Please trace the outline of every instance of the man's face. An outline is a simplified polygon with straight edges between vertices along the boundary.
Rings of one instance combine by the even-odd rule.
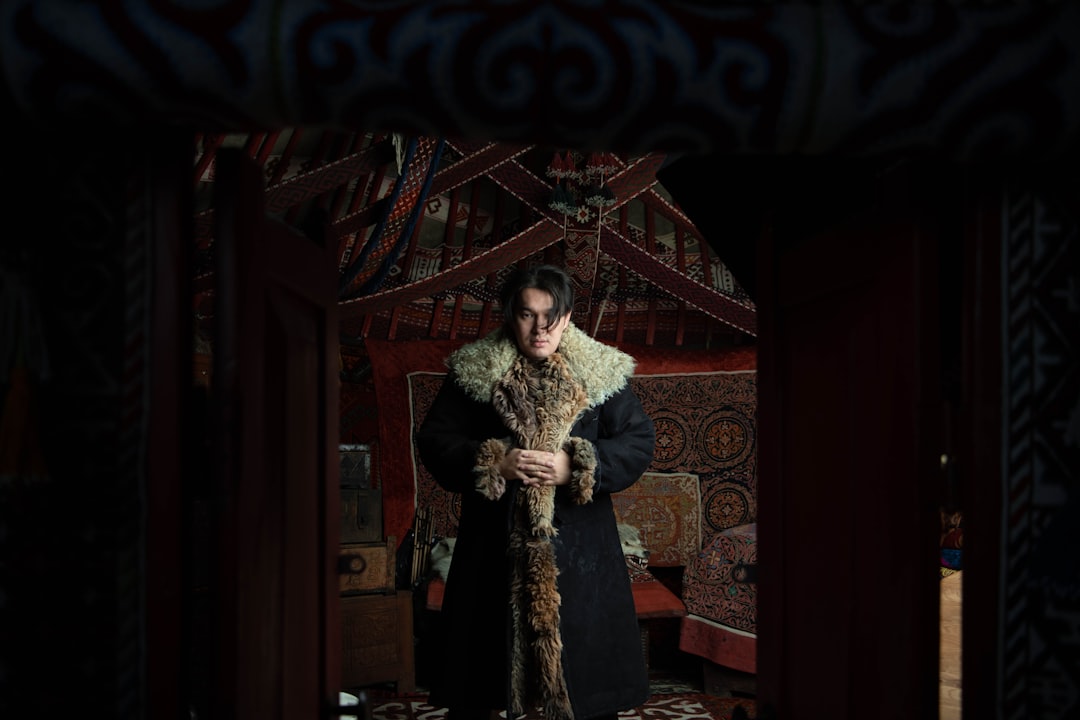
[[[534,288],[526,288],[521,291],[519,297],[519,308],[513,322],[514,335],[520,351],[526,356],[532,359],[545,359],[557,350],[564,330],[570,323],[570,314],[565,315],[562,319],[552,322],[550,315],[553,303],[552,295],[546,291]]]

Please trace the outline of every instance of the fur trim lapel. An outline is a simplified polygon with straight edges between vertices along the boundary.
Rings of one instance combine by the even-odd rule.
[[[563,333],[558,352],[562,356],[571,375],[585,390],[588,400],[588,407],[599,405],[625,386],[637,363],[630,355],[590,337],[571,323]],[[448,357],[446,364],[456,374],[458,384],[477,402],[490,402],[495,386],[505,375],[519,355],[515,342],[501,328],[487,336],[460,348]]]
[[[506,482],[496,470],[509,446],[553,452],[563,449],[571,456],[573,502],[590,502],[597,462],[592,442],[569,434],[581,411],[604,400],[624,386],[636,363],[629,355],[593,340],[568,324],[557,352],[544,362],[535,364],[518,353],[515,341],[500,330],[453,353],[447,361],[461,387],[475,400],[492,404],[512,438],[484,440],[478,449],[474,470],[477,474],[477,489],[488,499],[499,498],[506,490]],[[510,601],[512,620],[509,710],[516,716],[539,703],[544,720],[575,720],[562,664],[561,599],[558,583],[559,570],[553,540],[559,533],[554,525],[555,487],[523,486],[513,496],[513,520],[508,551],[511,560]]]

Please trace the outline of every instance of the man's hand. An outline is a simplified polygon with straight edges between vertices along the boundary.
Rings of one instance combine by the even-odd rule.
[[[569,454],[561,450],[555,453],[533,450],[524,450],[515,448],[508,452],[500,466],[501,475],[508,480],[517,479],[527,486],[554,486],[568,484],[571,475]]]

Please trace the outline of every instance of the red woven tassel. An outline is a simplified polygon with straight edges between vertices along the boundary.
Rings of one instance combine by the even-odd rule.
[[[565,177],[565,164],[562,157],[559,152],[556,152],[547,169],[546,174],[550,177],[558,179]]]

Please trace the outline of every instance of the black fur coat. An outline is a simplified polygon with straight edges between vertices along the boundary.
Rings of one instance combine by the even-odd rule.
[[[648,680],[625,562],[609,494],[634,484],[652,460],[655,428],[627,382],[635,363],[629,355],[593,340],[571,324],[564,332],[558,353],[539,365],[520,361],[515,342],[498,331],[453,353],[447,361],[450,372],[415,438],[422,461],[442,488],[461,493],[461,518],[441,613],[440,661],[434,665],[430,700],[434,705],[506,709],[519,713],[539,706],[548,720],[582,720],[640,706],[648,698]],[[563,448],[571,455],[572,483],[546,492],[503,481],[494,468],[512,446],[551,450]]]

